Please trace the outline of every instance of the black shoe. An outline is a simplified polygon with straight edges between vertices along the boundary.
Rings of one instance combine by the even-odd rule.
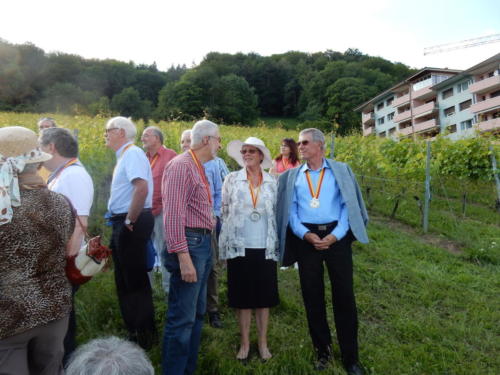
[[[158,334],[156,330],[145,330],[143,331],[137,331],[136,341],[135,341],[139,346],[145,350],[150,350],[154,345],[158,344]]]
[[[360,363],[359,362],[345,367],[346,370],[348,375],[365,375],[365,371]]]
[[[223,327],[222,323],[220,319],[220,315],[218,311],[214,311],[216,312],[210,312],[208,313],[209,323],[213,328],[221,328]]]

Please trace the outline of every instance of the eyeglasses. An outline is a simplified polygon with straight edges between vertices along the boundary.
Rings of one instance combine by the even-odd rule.
[[[244,154],[248,153],[251,154],[255,154],[257,151],[257,149],[244,149],[240,150],[240,153],[244,155]]]
[[[111,128],[105,129],[105,134],[107,134],[111,131],[114,130],[119,129],[121,128],[115,127]]]
[[[290,147],[286,144],[282,144],[281,147]]]
[[[302,146],[306,146],[311,142],[308,140],[304,140],[302,141],[298,141],[297,144],[299,146],[304,145]]]

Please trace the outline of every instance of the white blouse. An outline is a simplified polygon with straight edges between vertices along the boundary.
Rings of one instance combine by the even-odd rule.
[[[219,241],[219,255],[220,259],[230,259],[245,255],[245,246],[248,242],[244,235],[248,232],[246,226],[253,210],[252,206],[248,204],[250,193],[246,170],[245,168],[239,171],[233,172],[226,176],[223,186],[222,193],[222,199],[221,216],[222,226]],[[277,192],[277,181],[267,173],[263,171],[263,181],[260,190],[257,205],[257,210],[261,215],[261,220],[266,220],[266,225],[260,225],[261,228],[268,228],[260,234],[264,240],[265,254],[266,259],[278,260],[278,245],[276,219],[275,215]]]

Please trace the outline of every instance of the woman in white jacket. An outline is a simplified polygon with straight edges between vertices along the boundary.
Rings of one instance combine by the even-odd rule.
[[[277,185],[275,179],[262,169],[271,167],[271,156],[263,141],[251,136],[244,142],[237,140],[230,142],[227,147],[228,155],[235,159],[243,169],[229,174],[224,181],[222,196],[222,208],[221,212],[222,226],[219,242],[220,258],[227,261],[228,302],[230,307],[236,308],[240,331],[240,348],[236,357],[240,360],[247,360],[250,346],[249,339],[252,311],[254,309],[258,336],[258,348],[260,357],[265,361],[272,357],[267,342],[267,332],[269,317],[269,308],[279,304],[277,281],[278,240],[275,213]]]

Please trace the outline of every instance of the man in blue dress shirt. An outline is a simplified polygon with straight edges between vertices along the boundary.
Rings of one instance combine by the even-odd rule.
[[[277,221],[281,261],[285,267],[298,261],[301,287],[310,334],[317,355],[316,370],[326,369],[331,358],[331,349],[332,341],[326,313],[324,278],[324,263],[328,271],[332,290],[335,323],[343,364],[348,374],[360,375],[365,373],[358,359],[357,324],[357,313],[353,287],[353,272],[351,242],[356,239],[364,243],[369,242],[365,228],[368,218],[363,199],[354,175],[346,164],[324,158],[325,142],[323,133],[317,129],[304,129],[299,136],[298,147],[301,158],[307,163],[287,171],[280,176],[278,186]]]
[[[114,117],[107,122],[105,132],[106,146],[115,151],[117,160],[112,179],[110,197],[108,203],[108,210],[111,214],[112,230],[111,246],[113,256],[115,280],[121,313],[129,333],[129,340],[136,342],[144,349],[149,350],[157,337],[154,318],[154,310],[151,287],[147,273],[146,260],[146,245],[153,231],[154,219],[152,213],[153,178],[149,162],[143,150],[133,144],[136,134],[136,128],[132,121],[123,117]]]

